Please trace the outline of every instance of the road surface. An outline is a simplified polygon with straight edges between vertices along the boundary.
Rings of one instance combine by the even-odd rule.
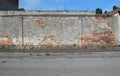
[[[97,57],[98,54],[93,56],[94,55],[88,56],[89,54],[82,56],[80,55],[82,54],[72,55],[57,55],[51,56],[48,54],[45,56],[40,55],[34,56],[30,54],[30,56],[25,55],[27,56],[20,55],[16,56],[7,56],[2,54],[1,56],[0,54],[0,76],[120,76],[120,58],[118,53],[116,56],[115,56],[111,54],[107,56],[107,54],[101,54],[101,55]],[[103,57],[104,56],[106,57]]]

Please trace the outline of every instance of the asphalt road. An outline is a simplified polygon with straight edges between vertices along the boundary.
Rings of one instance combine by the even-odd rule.
[[[88,58],[90,57],[83,57],[75,56],[69,55],[71,56],[49,56],[43,57],[45,56],[37,57],[21,57],[17,58],[12,57],[10,58],[6,57],[0,58],[0,76],[120,76],[120,58],[118,57],[110,57],[112,58],[106,57],[94,57]]]

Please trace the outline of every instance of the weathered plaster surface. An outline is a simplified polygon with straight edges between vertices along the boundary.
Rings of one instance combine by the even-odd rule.
[[[9,12],[3,11],[5,12],[0,12],[0,35],[0,44],[3,45],[45,45],[49,46],[58,45],[82,45],[86,46],[89,45],[113,45],[118,44],[118,42],[116,42],[120,40],[119,32],[120,22],[119,19],[115,16],[108,18],[96,18],[94,12],[75,11],[46,11],[38,12],[34,11],[18,12],[13,12],[7,11]],[[115,20],[116,18],[116,22]]]

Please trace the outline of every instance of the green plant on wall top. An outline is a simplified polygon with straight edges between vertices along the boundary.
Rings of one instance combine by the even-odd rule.
[[[117,7],[115,4],[113,7],[113,11],[114,10],[116,9],[120,7]]]
[[[18,11],[25,11],[25,9],[23,8],[19,8]]]
[[[102,14],[103,13],[101,8],[97,8],[96,10],[96,14]]]

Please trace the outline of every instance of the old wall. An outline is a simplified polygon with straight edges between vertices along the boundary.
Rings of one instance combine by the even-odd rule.
[[[115,14],[112,16],[111,17],[110,19],[109,17],[109,23],[107,24],[111,25],[113,31],[114,31],[117,42],[120,42],[120,16],[117,12],[117,14]]]
[[[44,45],[52,46],[53,45],[86,45],[84,46],[91,45],[112,45],[117,44],[117,41],[119,38],[117,34],[118,34],[118,28],[117,30],[118,25],[116,25],[116,22],[112,20],[114,18],[106,18],[108,19],[100,18],[96,18],[94,12],[72,11],[52,11],[34,12],[36,11],[29,12],[31,11],[23,12],[11,12],[7,11],[9,12],[0,12],[1,17],[0,18],[0,44],[3,45]],[[112,21],[114,22],[111,22]]]

